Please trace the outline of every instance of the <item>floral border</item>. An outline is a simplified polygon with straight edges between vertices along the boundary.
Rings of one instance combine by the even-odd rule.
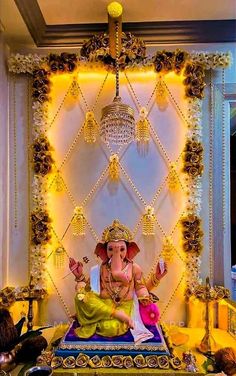
[[[186,181],[188,197],[186,216],[199,216],[201,207],[201,184],[202,162],[201,129],[201,100],[204,94],[204,72],[209,69],[226,68],[231,64],[231,53],[215,53],[201,52],[189,53],[181,50],[171,51],[157,51],[155,55],[147,58],[145,47],[138,39],[129,34],[123,37],[123,43],[120,64],[120,69],[137,69],[152,68],[159,74],[165,74],[173,70],[178,74],[182,72],[184,76],[185,93],[188,101],[188,122],[189,126],[184,155],[184,169],[186,173]],[[65,53],[42,56],[35,54],[23,55],[19,54],[11,55],[8,62],[10,72],[18,74],[25,73],[33,75],[33,131],[34,143],[33,164],[35,174],[33,180],[33,211],[31,215],[31,220],[35,213],[44,213],[48,218],[47,223],[38,221],[37,230],[32,220],[32,240],[36,233],[39,238],[43,232],[39,228],[45,228],[48,239],[50,238],[50,220],[47,213],[46,197],[46,175],[51,171],[52,159],[50,152],[51,148],[45,135],[48,127],[48,102],[50,98],[50,74],[57,74],[66,72],[70,73],[85,66],[94,68],[105,65],[108,69],[113,69],[115,63],[107,57],[107,46],[105,41],[107,37],[104,33],[103,36],[94,37],[83,45],[82,55]],[[43,242],[33,242],[31,252],[31,276],[36,287],[41,287],[44,283],[45,256],[47,244]],[[187,287],[193,287],[200,282],[199,276],[200,260],[199,252],[186,253]],[[197,153],[193,149],[194,143],[198,145],[201,152]],[[196,171],[197,157],[201,158]],[[130,46],[132,46],[132,53],[130,56]]]

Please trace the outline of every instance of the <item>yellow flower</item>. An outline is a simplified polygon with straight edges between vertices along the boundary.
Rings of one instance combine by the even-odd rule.
[[[121,4],[117,2],[113,2],[109,4],[108,3],[107,10],[109,15],[113,18],[117,18],[122,15],[123,9]]]

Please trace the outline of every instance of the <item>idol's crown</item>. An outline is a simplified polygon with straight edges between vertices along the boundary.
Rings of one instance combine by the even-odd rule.
[[[131,231],[125,226],[120,223],[117,219],[113,221],[112,225],[111,225],[104,229],[102,236],[102,242],[106,243],[112,241],[117,241],[121,240],[126,241],[128,242],[132,240],[133,237]]]

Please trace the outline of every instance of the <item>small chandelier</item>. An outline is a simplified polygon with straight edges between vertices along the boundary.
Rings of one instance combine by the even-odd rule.
[[[106,143],[111,143],[120,145],[129,143],[134,140],[135,134],[135,126],[134,111],[129,105],[122,103],[121,98],[119,95],[119,29],[119,22],[116,14],[115,27],[115,62],[116,84],[116,93],[112,103],[106,106],[102,110],[102,115],[100,127],[100,135],[102,140]],[[108,8],[109,16],[112,17],[112,15],[109,11],[109,6]],[[120,4],[121,12],[118,16],[121,16],[122,8]],[[116,4],[118,3],[112,3],[109,5]],[[114,18],[113,21],[114,24]],[[121,20],[120,23],[121,26]]]

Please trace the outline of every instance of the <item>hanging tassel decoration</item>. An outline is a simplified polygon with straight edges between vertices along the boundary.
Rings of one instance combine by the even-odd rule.
[[[154,213],[154,208],[150,206],[147,206],[145,209],[145,214],[143,215],[143,219],[142,228],[143,226],[142,233],[146,236],[155,235],[155,227],[156,217]]]
[[[72,225],[73,235],[76,236],[80,236],[85,235],[85,229],[86,221],[83,212],[83,208],[78,206],[74,209],[74,215],[71,223]]]
[[[109,176],[110,180],[115,181],[119,180],[119,156],[116,154],[112,154],[114,155],[110,156],[109,169]]]
[[[69,92],[72,98],[76,100],[78,98],[79,94],[79,85],[77,81],[77,77],[75,76],[73,76],[73,80],[69,90]]]
[[[175,248],[173,244],[173,240],[171,236],[167,236],[163,238],[163,244],[161,253],[161,257],[167,262],[172,262],[175,250]]]
[[[92,143],[96,142],[97,134],[97,124],[95,118],[94,112],[93,111],[89,111],[86,113],[86,117],[84,127],[84,140],[88,143]]]
[[[179,179],[176,170],[177,167],[175,163],[171,163],[168,177],[167,181],[168,187],[170,191],[177,191],[179,188]]]
[[[54,264],[55,268],[59,269],[63,267],[64,265],[65,259],[65,255],[66,253],[63,247],[61,246],[60,246],[56,248],[54,252]]]
[[[139,119],[136,126],[136,138],[138,142],[146,143],[147,142],[150,140],[149,123],[147,119],[147,115],[148,113],[146,108],[144,107],[140,108]]]
[[[61,177],[59,170],[54,177],[53,180],[52,187],[55,192],[59,193],[63,191],[64,191],[65,185],[64,187],[64,182],[62,176]]]
[[[156,101],[158,106],[160,110],[165,110],[168,104],[168,93],[164,82],[161,76],[159,76],[159,78],[157,82],[156,93]]]

